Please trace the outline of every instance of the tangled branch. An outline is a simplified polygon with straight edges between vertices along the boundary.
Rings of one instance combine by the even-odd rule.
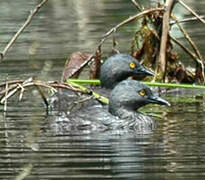
[[[30,78],[26,80],[23,80],[9,81],[0,84],[0,88],[2,88],[0,92],[0,95],[2,95],[0,102],[1,104],[5,104],[9,98],[16,94],[16,93],[20,91],[19,100],[21,100],[23,96],[23,94],[26,88],[33,87],[41,87],[50,89],[52,91],[57,92],[59,88],[62,89],[72,90],[72,91],[84,93],[89,93],[88,91],[82,90],[81,89],[70,84],[65,83],[61,83],[54,81],[50,81],[46,82],[38,80],[32,79],[34,78]],[[42,95],[42,92],[40,92],[41,95],[44,100],[45,103],[48,104],[46,101],[45,95]]]
[[[0,63],[1,63],[4,57],[8,51],[15,42],[20,35],[24,30],[30,23],[31,22],[33,17],[39,10],[48,0],[43,0],[42,2],[35,7],[33,11],[30,12],[30,14],[27,19],[23,25],[16,33],[9,42],[2,52],[0,52]]]

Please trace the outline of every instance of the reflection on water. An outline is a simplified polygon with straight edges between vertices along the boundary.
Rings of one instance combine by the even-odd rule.
[[[51,132],[47,125],[47,114],[39,95],[34,90],[26,94],[22,102],[18,102],[15,98],[9,101],[7,112],[3,112],[3,106],[0,107],[0,179],[13,179],[22,172],[29,175],[24,179],[150,179],[205,179],[205,158],[204,154],[205,144],[205,123],[204,110],[205,106],[203,96],[192,96],[188,99],[186,94],[180,94],[174,99],[175,93],[171,99],[172,107],[162,109],[157,106],[150,106],[149,112],[155,111],[159,113],[166,112],[162,119],[158,119],[158,128],[152,134],[141,136],[134,133],[126,133],[122,135],[112,134],[106,131],[87,134],[76,134],[58,135]],[[42,79],[60,79],[61,72],[66,59],[72,52],[81,51],[92,52],[103,33],[130,15],[136,13],[134,6],[126,1],[120,0],[111,1],[105,0],[85,0],[81,1],[71,0],[49,0],[15,44],[6,57],[4,62],[0,64],[1,81],[7,79],[25,78],[36,75]],[[4,0],[0,2],[0,19],[1,23],[0,36],[1,50],[25,20],[30,11],[38,2],[22,0],[21,1]],[[185,25],[199,45],[203,55],[204,53],[204,32],[201,23],[187,23]],[[129,28],[123,28],[117,36],[122,52],[128,52],[130,39],[132,35],[133,28],[130,24]],[[204,14],[204,1],[197,2],[189,0],[188,2],[194,9],[198,9],[198,13]],[[110,51],[111,44],[107,43],[103,50],[106,54]],[[187,11],[183,10],[182,13],[187,17]],[[182,102],[182,97],[188,100]]]
[[[1,151],[0,178],[5,179],[9,179],[19,174],[24,167],[31,167],[31,174],[25,179],[67,179],[68,177],[72,179],[90,179],[94,178],[107,179],[169,179],[204,179],[205,175],[204,171],[205,167],[204,163],[205,159],[204,153],[205,143],[204,139],[205,133],[204,105],[203,99],[197,100],[193,98],[191,99],[196,102],[188,103],[172,102],[173,108],[166,109],[167,113],[166,118],[158,119],[158,128],[153,134],[145,135],[138,135],[134,133],[127,133],[120,135],[110,134],[109,131],[86,134],[76,134],[57,135],[51,132],[46,124],[46,112],[42,110],[35,112],[38,108],[31,109],[22,106],[17,109],[10,108],[6,115],[1,117],[0,149]]]
[[[131,3],[121,0],[110,1],[104,0],[82,0],[78,1],[74,0],[49,0],[49,1],[34,18],[29,26],[25,29],[24,33],[20,36],[5,58],[5,61],[1,64],[0,69],[1,75],[0,79],[4,80],[7,76],[11,79],[19,77],[22,78],[33,76],[37,76],[43,79],[60,79],[60,75],[65,61],[70,55],[72,53],[77,51],[86,52],[93,52],[102,35],[118,23],[137,12],[135,6]],[[39,2],[35,1],[31,1],[21,0],[21,2],[9,0],[6,1],[2,0],[0,3],[1,10],[0,15],[1,26],[0,31],[0,40],[1,46],[0,50],[2,50],[14,34],[21,26],[29,14],[29,11]],[[117,48],[123,52],[129,52],[130,46],[131,46],[130,42],[135,32],[135,23],[131,23],[130,25],[122,27],[119,33],[115,34],[119,44]],[[196,23],[190,22],[183,25],[189,31],[199,47],[203,55],[204,53],[204,39],[199,37],[204,36],[203,24],[198,22]],[[203,14],[203,2],[201,1],[196,3],[190,0],[189,3],[195,9],[199,9],[198,13]],[[112,43],[112,39],[109,39],[102,48],[105,55],[106,55],[111,51]],[[183,8],[179,9],[180,5],[175,8],[181,16],[187,17],[189,13]],[[190,57],[183,56],[182,61],[192,62],[191,61]],[[176,47],[179,51],[181,49],[177,46]],[[174,26],[172,30],[176,30]]]

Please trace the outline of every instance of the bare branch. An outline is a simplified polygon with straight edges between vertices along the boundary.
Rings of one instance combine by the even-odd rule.
[[[190,55],[193,60],[197,62],[198,60],[196,59],[198,59],[196,55],[197,54],[195,54],[189,49],[185,46],[179,41],[175,38],[171,36],[169,37],[178,45],[188,54]]]
[[[118,28],[119,28],[124,25],[137,19],[141,18],[141,17],[150,13],[152,13],[156,11],[164,11],[164,8],[152,8],[154,9],[149,9],[139,13],[133,16],[132,16],[125,20],[120,23],[111,29],[106,33],[105,34],[101,40],[98,46],[98,47],[101,46],[108,37],[109,36],[114,32],[116,32]]]
[[[179,3],[183,6],[195,16],[203,23],[205,24],[205,20],[202,18],[193,10],[181,0],[178,0]]]
[[[205,79],[204,78],[204,60],[197,46],[186,31],[180,23],[178,22],[177,18],[173,15],[172,14],[172,18],[176,21],[178,26],[184,35],[184,36],[187,40],[195,52],[195,54],[191,53],[192,52],[187,50],[189,49],[181,46],[187,53],[188,51],[188,55],[189,53],[195,61],[198,67],[199,66],[200,66],[202,70],[201,72],[202,78],[203,83]]]
[[[162,31],[161,40],[159,56],[159,64],[158,64],[162,74],[164,76],[166,65],[166,52],[167,44],[169,29],[170,25],[169,27],[169,20],[171,11],[173,6],[174,0],[167,0],[165,4],[166,8],[166,11],[164,12],[163,19]]]
[[[192,41],[191,37],[189,35],[180,23],[179,24],[177,18],[173,15],[172,14],[172,18],[176,21],[178,26],[184,35],[184,36],[188,41],[194,50],[197,56],[197,57],[203,61],[203,59],[202,55],[201,55],[199,50],[194,42],[195,41]]]
[[[41,96],[41,97],[43,100],[47,108],[49,105],[49,104],[47,100],[45,95],[41,89],[37,84],[36,87],[38,91]]]
[[[27,19],[23,25],[17,32],[10,41],[7,45],[1,53],[0,51],[0,62],[1,62],[8,51],[14,43],[19,36],[30,23],[33,17],[38,11],[48,0],[42,0],[42,2],[36,6],[34,10],[32,11],[31,12]]]
[[[137,2],[135,1],[137,0],[132,0],[132,2],[139,11],[141,11],[145,8],[142,8],[140,4]]]
[[[18,81],[22,83],[18,83],[12,84],[15,82],[13,81],[8,81],[4,83],[4,86],[6,86],[6,88],[0,92],[0,94],[4,94],[0,102],[2,104],[4,104],[8,101],[6,100],[15,94],[15,93],[19,91],[21,92],[20,97],[21,99],[23,95],[22,92],[25,90],[23,89],[34,86],[38,88],[41,87],[48,88],[54,90],[55,92],[58,91],[54,88],[61,88],[71,90],[77,92],[85,93],[89,93],[88,91],[84,90],[84,91],[79,88],[75,87],[70,84],[64,83],[59,83],[54,81],[46,82],[45,82],[38,80],[31,79],[30,81],[26,81],[20,80]],[[44,95],[42,94],[40,94],[44,101],[46,105],[48,104]],[[9,84],[11,84],[10,88],[9,85]],[[3,86],[3,84],[0,85]],[[41,90],[38,92],[40,92]]]
[[[198,20],[198,18],[196,17],[190,17],[192,18],[187,18],[179,20],[178,19],[178,23],[182,23],[187,22]],[[176,24],[177,22],[173,20],[173,21],[170,22],[170,25]],[[205,17],[205,16],[200,16],[200,18],[204,19]]]
[[[5,86],[6,83],[9,83],[9,85],[12,84],[21,83],[25,81],[23,80],[11,80],[13,81],[9,81],[2,83],[0,83],[0,87],[3,86]]]

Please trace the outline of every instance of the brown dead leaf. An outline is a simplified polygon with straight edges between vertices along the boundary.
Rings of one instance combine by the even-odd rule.
[[[196,65],[195,74],[195,82],[199,83],[199,84],[204,82],[204,78],[203,71],[200,65],[198,64]]]
[[[170,82],[185,83],[194,83],[194,74],[190,71],[184,67],[185,66],[181,63],[182,64],[176,64],[175,70],[174,68],[172,71],[169,71],[168,76],[169,83]]]
[[[97,50],[95,54],[94,60],[91,65],[90,68],[90,79],[94,79],[99,78],[101,63],[101,52],[99,48],[98,52]]]
[[[72,78],[77,78],[82,70],[85,66],[90,60],[92,58],[92,54],[77,52],[75,53],[73,53],[70,58],[66,61],[62,75],[61,80],[61,82],[65,82],[67,80],[65,79]]]

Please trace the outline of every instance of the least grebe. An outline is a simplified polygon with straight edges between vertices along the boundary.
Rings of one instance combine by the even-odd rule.
[[[153,73],[147,69],[140,65],[138,61],[132,57],[126,54],[124,54],[118,53],[108,58],[105,62],[101,67],[100,76],[101,83],[104,88],[94,87],[94,89],[93,90],[106,97],[109,97],[110,91],[116,84],[123,80],[128,78],[129,76],[136,75],[145,75],[143,76],[149,75],[153,75]],[[73,93],[74,95],[74,99],[76,98],[75,96],[76,94],[70,91],[63,91],[55,93],[52,97],[49,98],[50,107],[51,110],[55,110],[64,111],[68,109],[69,109],[69,105],[71,105],[73,100]],[[89,102],[89,105],[93,105],[99,102],[95,101],[92,101],[93,103]]]
[[[110,89],[114,88],[115,85],[121,81],[126,79],[131,76],[136,75],[141,75],[145,76],[149,75],[153,76],[154,74],[150,71],[141,65],[136,59],[131,56],[126,54],[119,53],[110,57],[105,61],[101,67],[100,72],[100,79],[102,87],[104,87]]]
[[[74,113],[71,113],[67,116],[62,118],[64,119],[58,117],[61,124],[55,124],[56,131],[60,131],[64,128],[64,133],[71,133],[71,131],[77,132],[78,130],[95,131],[109,129],[113,131],[120,129],[124,131],[129,130],[134,130],[136,133],[143,134],[151,133],[154,128],[155,130],[156,124],[152,118],[137,111],[141,107],[147,104],[151,103],[163,105],[171,105],[167,101],[153,94],[149,87],[146,85],[137,81],[131,80],[124,80],[116,85],[114,89],[112,90],[110,95],[108,107],[97,105],[86,107]],[[55,122],[57,119],[55,117]]]
[[[129,80],[125,80],[121,82],[120,82],[111,92],[109,100],[109,111],[112,115],[117,116],[121,118],[132,118],[137,116],[138,114],[137,110],[141,107],[151,103],[170,106],[169,102],[153,94],[150,88],[146,85],[138,81]]]

